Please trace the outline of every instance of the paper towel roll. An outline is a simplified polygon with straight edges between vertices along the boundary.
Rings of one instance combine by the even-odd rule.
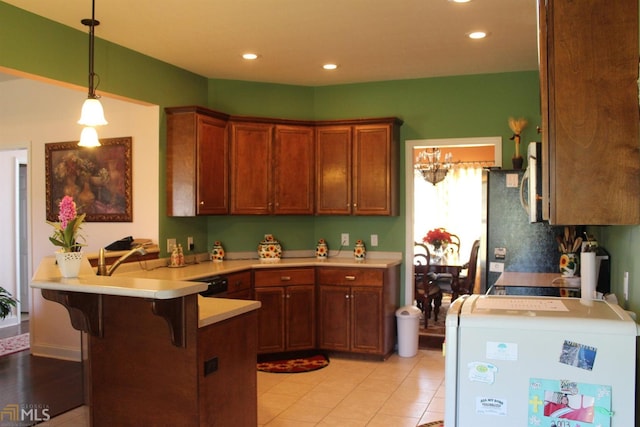
[[[586,300],[591,300],[595,299],[596,283],[597,280],[596,275],[596,252],[581,252],[580,261],[581,283],[581,299]]]

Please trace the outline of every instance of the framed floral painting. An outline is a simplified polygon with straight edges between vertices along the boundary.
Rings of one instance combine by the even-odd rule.
[[[78,147],[77,142],[45,143],[46,203],[46,216],[48,221],[57,221],[58,205],[65,195],[73,196],[79,214],[86,213],[85,222],[132,222],[132,161],[131,157],[132,137],[127,137],[100,139],[101,146],[93,148]]]

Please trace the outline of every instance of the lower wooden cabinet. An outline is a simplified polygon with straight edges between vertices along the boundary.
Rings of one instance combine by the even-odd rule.
[[[228,288],[226,298],[235,299],[241,299],[248,300],[253,298],[252,284],[251,279],[251,270],[244,271],[235,273],[227,274]]]
[[[318,269],[319,294],[318,299],[318,348],[325,350],[369,354],[387,357],[395,348],[395,311],[397,303],[398,268],[394,267],[389,269],[327,268]]]
[[[255,299],[263,303],[258,315],[258,353],[269,353],[311,349],[315,348],[315,279],[314,268],[294,268],[290,269],[269,269],[254,271]]]

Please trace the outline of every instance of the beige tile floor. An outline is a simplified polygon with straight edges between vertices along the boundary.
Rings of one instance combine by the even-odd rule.
[[[258,427],[304,427],[308,426],[373,427],[412,427],[444,418],[444,359],[440,350],[419,350],[417,356],[410,358],[402,358],[395,354],[384,362],[363,361],[337,358],[332,358],[329,366],[317,371],[298,374],[273,374],[258,372]],[[73,427],[88,427],[88,411],[85,406],[52,419],[40,426]]]

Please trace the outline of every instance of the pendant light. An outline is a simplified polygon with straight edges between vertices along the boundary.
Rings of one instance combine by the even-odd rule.
[[[103,108],[95,92],[94,79],[96,75],[94,72],[94,28],[100,24],[95,18],[95,0],[92,0],[92,17],[89,19],[82,19],[81,23],[89,28],[89,67],[88,90],[88,97],[82,106],[81,117],[78,123],[85,126],[82,131],[79,146],[90,147],[100,146],[100,144],[95,126],[105,125],[108,123],[105,118]]]

